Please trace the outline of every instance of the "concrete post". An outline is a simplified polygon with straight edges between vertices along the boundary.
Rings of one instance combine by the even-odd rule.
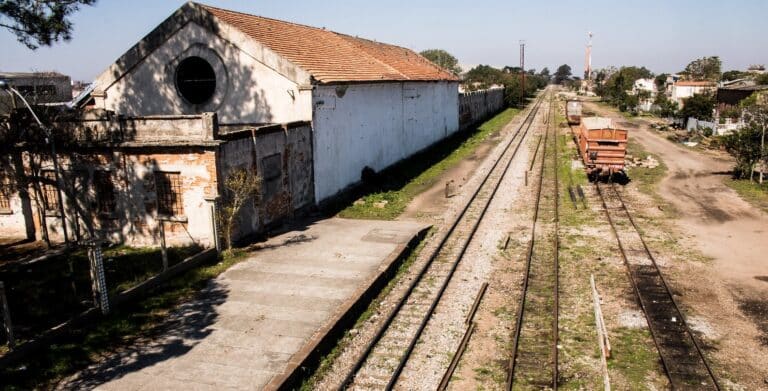
[[[221,244],[218,226],[217,211],[217,201],[218,197],[211,197],[205,199],[210,203],[210,207],[211,237],[211,241],[215,248],[217,253],[221,252]]]
[[[101,247],[99,241],[95,241],[90,244],[88,252],[90,264],[90,274],[92,282],[93,295],[94,299],[94,306],[101,309],[102,314],[108,314],[110,310],[109,305],[108,294],[103,264],[103,260]]]
[[[168,267],[168,259],[166,242],[165,227],[165,220],[161,218],[159,220],[160,231],[161,247],[162,262],[163,268],[163,272],[167,271]]]
[[[10,309],[7,300],[3,281],[0,281],[0,303],[3,311],[4,329],[7,335],[8,345],[10,349],[15,349],[15,340],[13,334],[12,324],[10,314]]]

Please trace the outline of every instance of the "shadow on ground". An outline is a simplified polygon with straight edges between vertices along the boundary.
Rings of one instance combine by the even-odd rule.
[[[211,327],[219,316],[215,308],[223,303],[228,295],[228,291],[213,279],[208,285],[194,300],[181,305],[169,315],[167,321],[154,332],[152,337],[133,343],[130,347],[120,350],[104,360],[82,371],[72,379],[61,383],[57,389],[70,390],[92,389],[100,385],[175,357],[183,356],[214,331]]]

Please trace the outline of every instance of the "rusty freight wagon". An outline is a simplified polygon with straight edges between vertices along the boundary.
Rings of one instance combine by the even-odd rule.
[[[568,100],[566,103],[566,116],[567,120],[570,125],[578,125],[580,122],[582,114],[582,102],[575,100]]]
[[[589,177],[595,179],[602,177],[610,177],[614,175],[625,175],[625,159],[628,137],[628,130],[615,128],[610,118],[596,117],[583,117],[578,126],[574,128],[575,138]]]

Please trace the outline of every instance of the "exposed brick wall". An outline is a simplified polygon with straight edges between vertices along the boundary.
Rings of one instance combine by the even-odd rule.
[[[76,199],[63,194],[70,237],[88,237],[84,218],[92,219],[96,232],[113,241],[133,245],[158,245],[160,241],[160,220],[156,206],[155,171],[179,173],[182,186],[183,215],[173,217],[173,221],[166,223],[166,240],[169,245],[195,243],[211,245],[210,205],[205,199],[217,193],[216,156],[214,149],[189,147],[175,148],[173,152],[154,153],[152,149],[137,149],[108,152],[94,152],[72,160],[63,153],[60,159],[61,168],[69,186],[72,182],[71,172],[76,171],[85,179],[75,192]],[[97,214],[94,210],[97,198],[94,180],[94,171],[108,172],[114,187],[116,205],[114,215]],[[49,235],[54,240],[64,239],[59,216],[48,215],[45,219]],[[44,162],[43,168],[51,168],[50,162]],[[76,213],[75,200],[81,213]]]

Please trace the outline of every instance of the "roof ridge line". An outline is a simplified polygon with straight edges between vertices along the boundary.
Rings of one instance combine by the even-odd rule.
[[[204,8],[210,8],[225,12],[226,12],[260,18],[272,21],[290,24],[297,26],[308,28],[320,31],[331,32],[331,33],[342,34],[332,30],[328,29],[295,22],[291,21],[274,18],[261,15],[258,15],[244,12],[236,11],[229,9],[218,7],[196,2],[191,2],[197,5]]]

